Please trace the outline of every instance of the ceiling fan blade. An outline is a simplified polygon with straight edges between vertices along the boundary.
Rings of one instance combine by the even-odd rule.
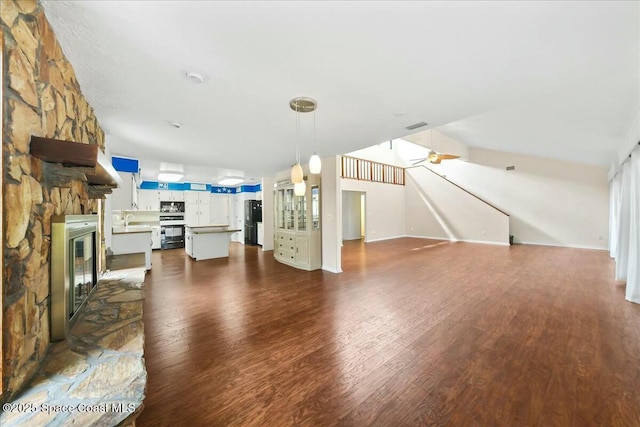
[[[460,156],[449,154],[440,154],[439,157],[441,160],[454,159],[460,158]]]
[[[431,164],[440,164],[442,160],[438,155],[435,159],[431,160],[430,161]]]

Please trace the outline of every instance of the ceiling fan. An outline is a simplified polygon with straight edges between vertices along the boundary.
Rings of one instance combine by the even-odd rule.
[[[426,157],[417,159],[411,159],[410,161],[415,162],[411,164],[413,166],[425,161],[432,164],[440,164],[442,160],[456,159],[460,157],[456,155],[436,152],[433,148],[430,148],[428,153]],[[430,132],[430,138],[431,142],[429,146],[434,147],[433,134],[433,128],[428,132]]]
[[[442,160],[456,159],[460,157],[460,156],[450,154],[442,153],[438,153],[432,150],[430,150],[427,157],[417,159],[413,159],[409,160],[415,163],[412,163],[412,167],[413,166],[419,163],[426,161],[433,164],[440,164]]]

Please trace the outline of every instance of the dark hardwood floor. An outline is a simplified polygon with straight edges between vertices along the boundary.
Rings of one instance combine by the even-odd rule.
[[[624,285],[613,280],[613,264],[606,252],[537,246],[501,246],[440,242],[408,238],[375,243],[347,242],[343,249],[343,274],[299,271],[275,262],[271,253],[233,243],[229,259],[193,262],[180,250],[153,252],[153,269],[147,276],[144,321],[146,330],[147,398],[137,426],[398,426],[407,425],[496,426],[640,426],[640,306],[624,301]]]

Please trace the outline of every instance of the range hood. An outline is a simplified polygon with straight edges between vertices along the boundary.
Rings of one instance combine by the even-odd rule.
[[[110,193],[112,189],[122,185],[122,180],[107,158],[95,144],[88,144],[31,136],[30,154],[50,164],[59,164],[73,173],[65,175],[75,175],[74,178],[85,181],[91,186],[101,188],[104,194]]]

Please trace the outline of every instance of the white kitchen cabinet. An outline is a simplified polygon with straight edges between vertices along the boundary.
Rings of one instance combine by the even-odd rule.
[[[211,193],[202,191],[187,191],[185,194],[185,221],[187,226],[198,226],[211,224]]]
[[[184,196],[185,192],[183,191],[171,190],[159,190],[159,200],[162,201],[170,201],[168,202],[177,201],[185,201],[185,197]]]
[[[211,193],[204,191],[185,191],[184,194],[184,198],[185,204],[209,205],[210,205],[211,201]]]
[[[186,226],[185,231],[185,251],[187,255],[193,258],[194,258],[193,245],[193,233],[191,228]]]
[[[152,228],[151,226],[151,231],[152,249],[161,249],[161,227],[159,226],[153,226]]]
[[[187,226],[185,230],[185,250],[187,254],[196,261],[217,258],[229,257],[229,249],[230,235],[238,231],[237,229],[230,229],[227,227],[204,226],[198,227],[191,227]]]
[[[152,232],[150,227],[122,227],[118,229],[113,229],[111,249],[114,255],[127,254],[144,253],[145,257],[145,270],[151,270],[151,262]]]
[[[258,223],[257,224],[257,236],[258,242],[257,240],[258,245],[263,245],[264,237],[264,229],[263,224],[264,223],[260,222]]]
[[[160,211],[160,199],[158,190],[149,190],[140,189],[138,192],[138,210],[156,211]]]
[[[122,186],[113,189],[111,196],[111,206],[112,210],[130,210],[134,208],[135,181],[133,174],[124,172],[118,172],[118,174],[122,180]]]
[[[210,211],[211,212],[210,217],[211,224],[216,224],[220,225],[224,224],[231,225],[229,222],[229,194],[217,194],[213,193],[215,194],[211,194]]]
[[[321,268],[320,192],[320,182],[318,177],[310,177],[306,184],[306,192],[304,196],[294,196],[293,184],[289,180],[277,182],[274,192],[274,217],[275,221],[274,232],[274,257],[278,261],[300,269],[309,270],[315,270]]]

